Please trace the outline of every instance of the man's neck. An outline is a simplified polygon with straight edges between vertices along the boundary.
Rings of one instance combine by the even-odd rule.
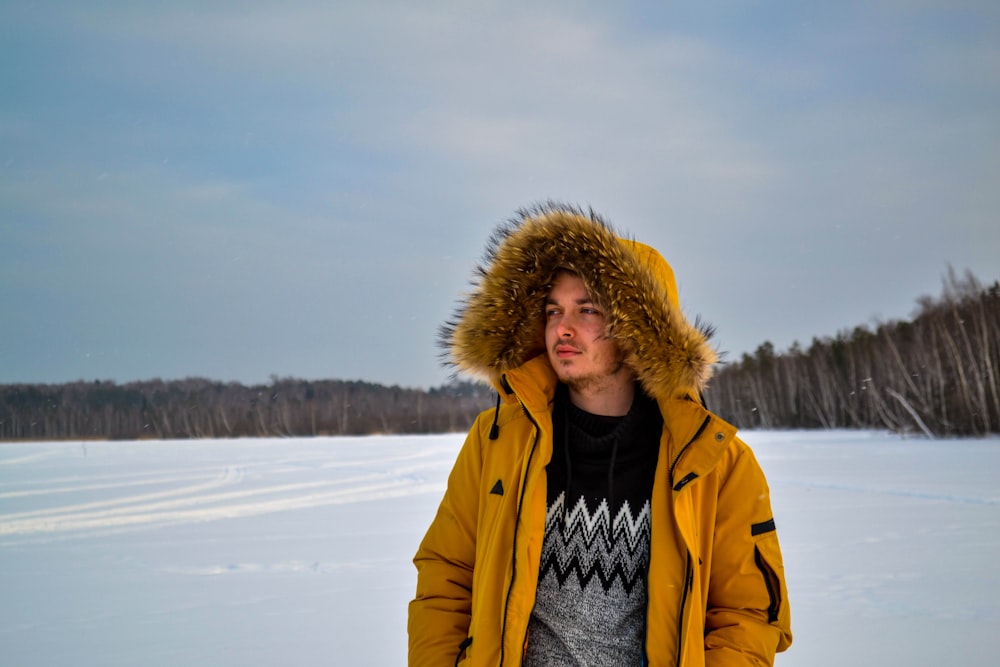
[[[620,373],[610,377],[598,385],[591,384],[577,387],[568,384],[570,402],[576,407],[592,414],[606,416],[624,416],[629,412],[634,396],[634,381],[630,373]]]

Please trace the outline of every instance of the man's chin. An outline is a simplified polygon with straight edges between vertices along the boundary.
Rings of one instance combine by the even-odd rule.
[[[574,389],[580,389],[591,385],[594,379],[592,376],[573,372],[569,369],[556,369],[556,374],[560,382]]]

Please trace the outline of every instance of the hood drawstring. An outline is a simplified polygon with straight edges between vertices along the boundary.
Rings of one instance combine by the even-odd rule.
[[[498,421],[501,404],[501,397],[498,391],[493,421],[489,434],[489,439],[493,441],[497,440],[499,435],[499,430]]]
[[[609,517],[613,527],[615,517],[613,513],[615,505],[614,502],[614,476],[616,459],[621,438],[619,435],[616,435],[612,447],[608,469],[608,501]]]
[[[627,414],[619,418],[594,415],[573,406],[564,387],[561,383],[555,398],[555,439],[564,448],[562,457],[565,468],[565,484],[562,517],[565,524],[571,502],[571,488],[574,478],[573,462],[581,466],[581,455],[590,472],[595,464],[601,465],[606,476],[606,488],[604,496],[608,506],[609,518],[613,523],[617,508],[616,478],[619,457],[630,462],[637,456],[645,458],[647,452],[654,460],[659,447],[662,419],[657,404],[637,386],[635,396]],[[630,498],[630,489],[626,489],[624,495]],[[599,484],[595,479],[586,485]],[[593,473],[602,474],[601,469],[595,469]],[[627,465],[622,474],[628,474]],[[587,472],[583,478],[588,478],[591,473]]]
[[[573,471],[571,452],[571,446],[569,434],[569,415],[567,414],[563,420],[562,433],[565,467],[565,484],[563,508],[563,523],[566,524],[567,507],[570,501],[570,493]],[[607,480],[608,485],[607,500],[610,520],[614,520],[613,514],[615,505],[614,488],[614,481],[616,461],[621,438],[617,428],[612,445],[608,467]]]
[[[563,501],[563,525],[565,526],[566,522],[567,508],[570,498],[570,487],[572,480],[572,470],[571,449],[569,437],[569,415],[567,410],[563,416],[562,432],[563,440],[564,457],[566,469],[565,476],[566,480]]]
[[[556,397],[557,407],[561,412],[562,421],[560,431],[562,441],[565,470],[565,477],[564,498],[562,512],[563,523],[565,526],[571,495],[571,487],[573,479],[573,469],[572,446],[570,432],[573,411],[565,388],[561,386],[560,390]],[[620,421],[610,432],[612,439],[607,472],[607,501],[610,520],[614,520],[615,503],[614,482],[617,458],[621,441],[624,433],[623,427],[635,416],[631,408],[629,414],[623,417]]]

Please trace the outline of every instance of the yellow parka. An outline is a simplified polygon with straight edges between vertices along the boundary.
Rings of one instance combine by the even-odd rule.
[[[413,667],[521,665],[536,588],[546,515],[546,468],[553,450],[552,405],[558,380],[544,352],[542,312],[553,276],[559,268],[577,271],[606,315],[609,330],[646,392],[658,402],[664,423],[651,501],[651,536],[648,587],[646,655],[649,665],[720,666],[772,665],[774,654],[791,644],[790,615],[781,557],[766,481],[750,449],[735,434],[735,428],[707,411],[697,398],[716,360],[705,331],[689,324],[680,311],[672,270],[654,249],[620,237],[597,215],[551,204],[525,212],[495,233],[477,284],[442,333],[452,362],[461,370],[493,382],[503,403],[481,415],[470,431],[449,478],[447,492],[414,560],[418,571],[417,593],[409,608],[409,665]]]

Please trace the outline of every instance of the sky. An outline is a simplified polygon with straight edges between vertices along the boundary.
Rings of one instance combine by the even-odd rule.
[[[1000,269],[1000,6],[992,2],[824,2],[610,3],[590,2],[109,2],[0,2],[0,383],[205,378],[255,383],[282,377],[361,380],[421,388],[447,383],[451,371],[441,366],[436,336],[467,288],[491,230],[520,209],[550,199],[593,208],[623,232],[657,248],[673,264],[685,313],[714,324],[716,346],[730,362],[769,340],[779,351],[861,325],[911,316],[922,295],[938,295],[949,265],[992,284]]]

